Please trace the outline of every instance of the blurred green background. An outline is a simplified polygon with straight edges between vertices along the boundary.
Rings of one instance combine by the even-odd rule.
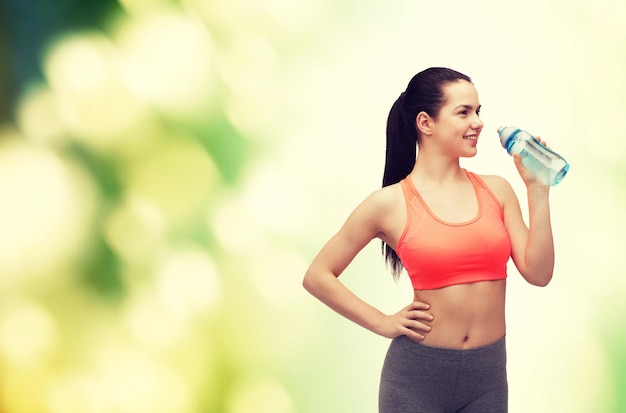
[[[485,124],[478,155],[463,165],[478,172],[501,174],[512,182],[523,206],[526,194],[509,158],[500,147],[494,130],[501,124],[518,126],[540,135],[572,164],[569,176],[551,194],[558,258],[553,282],[545,289],[527,286],[511,266],[507,307],[511,412],[626,412],[626,280],[625,276],[626,141],[622,134],[626,103],[626,3],[613,0],[533,1],[510,4],[493,0],[473,2],[282,0],[0,0],[0,411],[4,413],[268,413],[375,412],[379,371],[388,342],[340,318],[305,293],[300,283],[309,261],[349,214],[381,181],[384,156],[384,130],[388,110],[413,74],[429,66],[450,66],[471,76],[479,91]],[[395,312],[413,296],[407,279],[395,284],[383,265],[378,243],[370,244],[341,278],[352,290],[384,311]]]

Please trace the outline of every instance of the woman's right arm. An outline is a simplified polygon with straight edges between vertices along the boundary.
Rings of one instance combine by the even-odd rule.
[[[430,327],[418,320],[432,321],[432,316],[425,311],[430,307],[426,303],[414,302],[392,315],[387,315],[362,300],[349,290],[338,278],[353,259],[373,238],[384,237],[383,222],[389,199],[389,192],[383,189],[373,193],[355,209],[338,232],[326,244],[312,262],[304,277],[303,285],[306,290],[339,314],[377,334],[389,338],[404,335],[415,340],[421,340],[425,337],[419,331],[428,331]]]

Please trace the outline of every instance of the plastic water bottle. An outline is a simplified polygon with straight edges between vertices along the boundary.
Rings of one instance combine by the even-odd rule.
[[[559,183],[565,176],[569,169],[569,163],[561,156],[540,143],[535,137],[528,132],[514,127],[506,127],[502,126],[497,129],[502,145],[511,156],[516,153],[520,155],[522,163],[544,184],[553,186]]]

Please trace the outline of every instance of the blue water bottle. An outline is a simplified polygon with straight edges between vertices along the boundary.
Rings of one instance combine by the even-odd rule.
[[[520,155],[523,165],[532,171],[535,176],[543,183],[547,185],[553,186],[559,183],[566,175],[569,169],[569,163],[561,156],[540,143],[535,137],[528,132],[514,127],[506,127],[502,126],[497,129],[502,145],[511,156],[516,153]]]

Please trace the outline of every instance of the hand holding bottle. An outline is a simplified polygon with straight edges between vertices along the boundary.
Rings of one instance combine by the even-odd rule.
[[[527,187],[537,184],[543,186],[549,190],[550,186],[540,181],[534,173],[528,168],[524,164],[520,155],[521,154],[514,153],[512,156],[516,167],[522,179]],[[545,142],[538,136],[534,138],[544,146],[548,148]]]
[[[535,177],[530,177],[526,172],[518,167],[523,178],[526,183],[532,182],[536,179],[546,185],[556,185],[564,178],[569,169],[569,165],[565,159],[561,156],[547,147],[543,141],[536,138],[526,131],[511,127],[499,127],[498,132],[502,146],[506,149],[509,154],[513,156],[518,155],[522,164]]]

